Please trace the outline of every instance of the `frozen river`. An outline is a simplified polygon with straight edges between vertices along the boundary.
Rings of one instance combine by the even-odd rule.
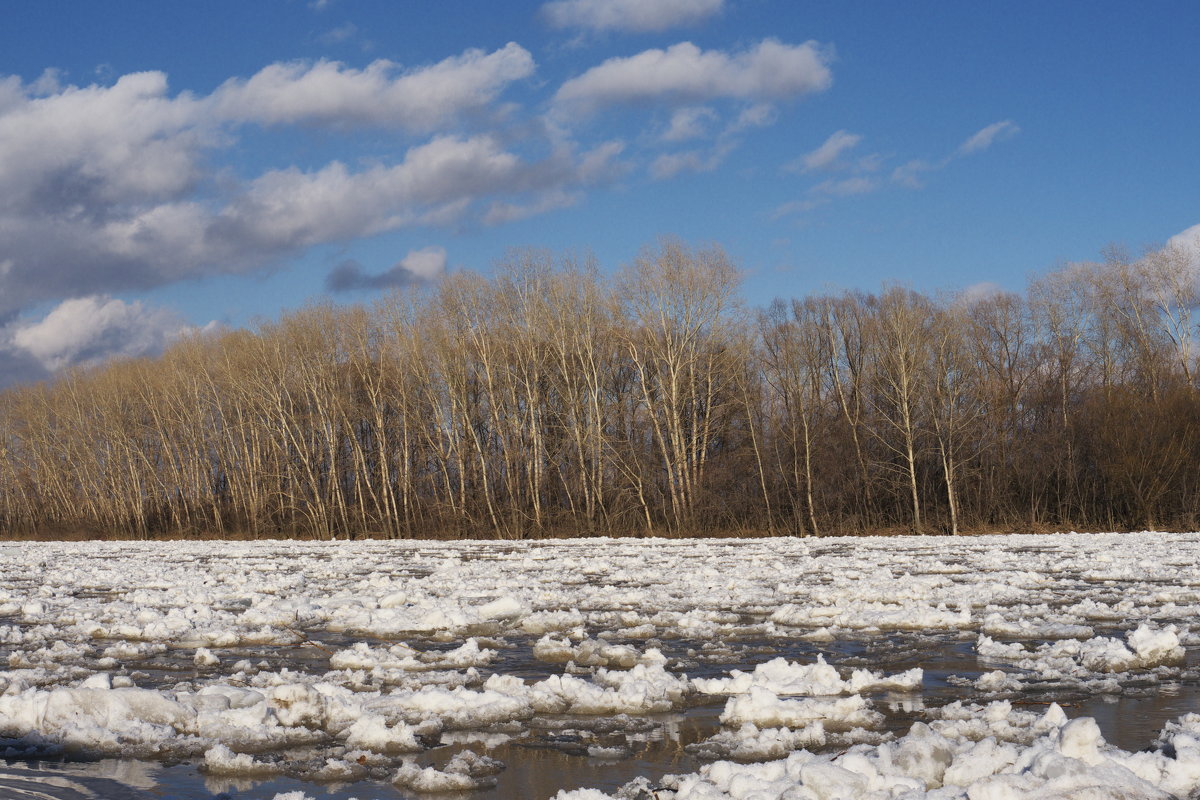
[[[35,798],[404,798],[458,795],[476,798],[745,798],[928,797],[1002,800],[1012,797],[1183,797],[1200,788],[1200,628],[1200,533],[998,537],[708,540],[582,540],[539,542],[4,543],[0,550],[0,727],[0,796]]]

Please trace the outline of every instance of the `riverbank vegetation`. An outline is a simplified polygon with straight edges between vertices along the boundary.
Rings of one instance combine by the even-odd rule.
[[[1185,253],[1161,250],[1136,259],[1111,250],[1102,262],[1070,265],[1032,281],[1023,295],[984,290],[937,297],[903,288],[820,294],[750,310],[738,299],[739,272],[721,250],[664,240],[613,277],[586,260],[529,250],[515,252],[488,277],[461,271],[428,288],[399,291],[371,306],[314,306],[260,326],[179,340],[159,358],[113,362],[0,393],[0,528],[10,536],[82,531],[99,536],[530,537],[556,535],[842,534],[893,531],[936,533],[994,530],[1196,527],[1200,492],[1200,393],[1197,388],[1196,267]]]

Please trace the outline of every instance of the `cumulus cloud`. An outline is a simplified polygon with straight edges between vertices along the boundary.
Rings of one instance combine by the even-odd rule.
[[[67,87],[50,97],[20,91],[0,107],[0,177],[6,189],[0,196],[0,211],[19,209],[57,210],[67,203],[79,215],[97,217],[111,204],[137,199],[167,199],[188,190],[200,174],[196,162],[198,151],[214,142],[214,132],[203,125],[198,102],[189,95],[167,98],[167,77],[158,71],[125,75],[111,87]]]
[[[819,147],[784,166],[789,171],[804,173],[834,168],[843,154],[856,146],[863,139],[861,135],[850,133],[844,130],[838,130],[827,138]]]
[[[1163,254],[1169,258],[1171,263],[1186,270],[1192,277],[1193,281],[1200,281],[1200,224],[1197,224],[1171,237],[1164,247]]]
[[[147,274],[160,268],[131,261],[123,251],[134,243],[113,241],[112,232],[138,215],[175,207],[203,178],[202,154],[219,141],[219,135],[198,110],[199,100],[189,95],[168,98],[166,77],[160,72],[127,74],[110,87],[68,87],[43,98],[9,81],[0,109],[0,221],[0,261],[9,264],[0,276],[0,315],[45,300],[109,290],[145,282]],[[179,266],[175,262],[163,267],[168,274]],[[133,237],[140,237],[143,231],[131,229]]]
[[[575,28],[594,31],[656,32],[675,27],[696,24],[720,13],[724,7],[724,0],[557,0],[542,5],[542,16],[550,25],[560,28]]]
[[[1197,224],[1171,237],[1167,242],[1166,247],[1176,249],[1191,254],[1196,258],[1200,258],[1200,224]]]
[[[127,303],[123,300],[101,296],[90,296],[63,301],[40,320],[33,322],[18,322],[9,326],[5,333],[7,341],[3,348],[11,358],[23,356],[33,359],[48,374],[70,366],[88,366],[115,357],[136,357],[159,353],[165,345],[183,335],[197,331],[171,309],[149,307],[138,301]]]
[[[48,96],[59,92],[62,87],[62,81],[65,76],[64,72],[57,68],[50,67],[45,69],[39,77],[29,85],[32,94],[36,96]]]
[[[42,302],[147,288],[203,275],[243,272],[275,263],[310,246],[414,226],[455,224],[510,201],[509,219],[538,212],[537,197],[573,193],[618,175],[621,143],[609,141],[587,151],[545,132],[512,140],[521,153],[495,135],[435,135],[402,151],[399,162],[376,161],[360,166],[334,162],[310,169],[274,169],[244,180],[212,170],[211,154],[236,142],[241,126],[251,123],[319,122],[342,112],[351,123],[392,124],[422,129],[446,118],[447,109],[465,110],[490,101],[507,79],[533,68],[527,52],[513,45],[489,54],[474,50],[423,70],[401,73],[381,61],[359,71],[323,61],[316,65],[274,65],[246,81],[230,81],[208,96],[169,92],[166,76],[158,71],[125,75],[109,86],[61,87],[44,96],[16,78],[0,78],[0,285],[0,319]],[[504,219],[505,211],[489,212],[488,223]]]
[[[271,249],[304,247],[320,242],[341,240],[436,221],[446,225],[465,210],[473,200],[499,195],[519,195],[593,183],[602,180],[620,148],[608,143],[581,155],[564,149],[541,161],[530,163],[504,148],[494,136],[482,135],[468,138],[445,136],[409,150],[401,164],[375,167],[356,172],[337,161],[311,173],[295,169],[269,172],[253,181],[242,197],[225,209],[209,228],[216,234],[205,238],[231,238],[246,247]]]
[[[267,172],[250,183],[246,191],[211,223],[213,229],[247,245],[271,249],[301,247],[375,233],[420,223],[421,213],[462,198],[492,194],[531,179],[521,158],[503,148],[491,135],[466,138],[446,136],[409,150],[401,163],[391,166],[377,165],[357,172],[337,161],[312,172],[292,168]]]
[[[668,142],[679,142],[704,136],[707,132],[708,127],[717,117],[716,112],[711,108],[703,106],[690,106],[674,110],[667,128],[661,135],[662,140]]]
[[[473,49],[430,66],[410,71],[391,61],[380,58],[361,70],[333,61],[272,63],[248,79],[231,79],[217,89],[212,98],[215,114],[222,119],[278,124],[323,124],[341,127],[358,124],[388,126],[423,132],[432,131],[464,113],[486,107],[510,83],[531,76],[536,66],[530,53],[513,42],[494,52]]]
[[[832,84],[830,50],[812,41],[792,46],[775,39],[766,39],[747,50],[732,54],[716,50],[705,51],[690,42],[679,43],[665,50],[651,49],[630,57],[610,59],[563,84],[555,94],[554,102],[560,110],[590,113],[609,106],[627,104],[673,103],[686,104],[718,99],[766,100],[790,98],[824,90]]]
[[[361,264],[353,260],[342,261],[327,277],[326,286],[329,291],[339,292],[351,290],[378,290],[399,287],[421,282],[433,282],[445,273],[447,261],[446,251],[441,246],[432,246],[412,251],[386,271],[378,274],[365,273]]]
[[[1010,120],[1004,120],[987,126],[966,139],[956,150],[955,155],[960,157],[983,151],[991,147],[993,143],[1011,138],[1020,132],[1020,128]]]

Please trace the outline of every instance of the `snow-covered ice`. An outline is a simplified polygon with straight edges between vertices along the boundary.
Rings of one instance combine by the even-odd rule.
[[[0,745],[10,757],[110,757],[188,761],[210,779],[268,780],[278,775],[318,784],[363,782],[363,795],[495,788],[503,796],[521,796],[507,781],[527,746],[619,767],[624,760],[672,732],[673,720],[701,720],[702,731],[679,741],[695,770],[646,784],[662,798],[961,797],[980,800],[1026,797],[1179,797],[1200,790],[1200,717],[1195,703],[1137,746],[1106,743],[1097,721],[1051,704],[1056,699],[1143,697],[1163,690],[1195,698],[1200,676],[1188,660],[1200,637],[1191,627],[1200,612],[1200,534],[1149,533],[959,538],[680,540],[579,540],[544,542],[338,542],[0,543],[0,724]],[[562,798],[615,797],[612,786],[563,791]],[[1031,693],[1047,705],[1028,710],[1012,704]]]
[[[818,754],[802,749],[776,760],[757,764],[717,761],[690,775],[665,777],[652,796],[668,800],[830,800],[849,797],[864,800],[916,799],[1015,800],[1022,798],[1060,798],[1064,800],[1086,800],[1106,798],[1165,798],[1192,796],[1200,782],[1200,743],[1189,723],[1174,725],[1164,732],[1167,748],[1131,754],[1106,743],[1094,719],[1085,716],[1070,721],[1057,704],[1039,716],[1014,710],[1007,702],[985,707],[953,710],[970,714],[971,725],[958,726],[953,713],[949,722],[915,723],[907,734],[889,743],[856,745],[838,754]],[[588,790],[559,792],[555,800],[600,800],[611,795]]]
[[[818,654],[816,661],[810,664],[793,663],[779,657],[757,666],[751,674],[734,669],[728,678],[698,679],[693,682],[699,691],[709,694],[744,694],[756,688],[765,689],[779,695],[835,695],[887,689],[912,690],[921,687],[922,669],[914,668],[898,675],[887,676],[863,669],[853,670],[849,677],[843,680],[836,669],[825,662],[824,656]]]

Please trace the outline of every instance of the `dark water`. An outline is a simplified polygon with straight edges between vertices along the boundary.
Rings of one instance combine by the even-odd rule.
[[[443,767],[455,753],[468,748],[502,760],[508,768],[497,776],[497,787],[457,797],[504,800],[549,798],[561,789],[588,787],[611,791],[640,775],[655,780],[665,774],[694,772],[704,763],[687,748],[717,732],[725,698],[715,697],[678,713],[613,722],[594,718],[539,718],[517,728],[491,732],[490,741],[465,741],[471,734],[452,735],[449,742],[417,756],[419,765]],[[671,669],[695,677],[715,677],[736,669],[746,670],[777,656],[810,663],[819,653],[841,669],[864,667],[893,674],[920,665],[924,670],[924,683],[919,693],[871,695],[876,708],[886,715],[885,729],[901,734],[928,709],[958,700],[982,702],[988,700],[963,683],[1000,666],[976,659],[973,634],[911,632],[882,634],[819,644],[795,640],[739,641],[711,656],[703,642],[677,640],[654,641],[671,660]],[[259,800],[298,790],[321,800],[420,798],[378,781],[362,781],[349,785],[320,785],[284,778],[260,781],[216,778],[200,774],[196,762],[166,764],[148,761],[106,759],[97,761],[11,762],[0,766],[0,798],[45,798],[49,800],[175,798],[182,800]],[[1189,652],[1188,665],[1168,673],[1149,673],[1122,685],[1120,695],[1090,695],[1074,685],[1035,684],[1018,696],[1004,696],[1017,706],[1036,711],[1058,701],[1069,716],[1093,716],[1108,741],[1128,751],[1149,747],[1165,723],[1189,712],[1200,712],[1200,683],[1196,652]],[[311,635],[316,645],[215,650],[225,664],[243,658],[318,674],[328,669],[328,652],[358,640],[338,635]],[[167,652],[133,666],[140,686],[169,687],[205,676],[181,656]],[[498,660],[487,670],[537,679],[560,672],[563,665],[544,664],[531,657],[532,636],[528,641],[509,638]],[[421,649],[456,646],[429,641],[420,644]],[[628,642],[643,650],[647,642]]]

